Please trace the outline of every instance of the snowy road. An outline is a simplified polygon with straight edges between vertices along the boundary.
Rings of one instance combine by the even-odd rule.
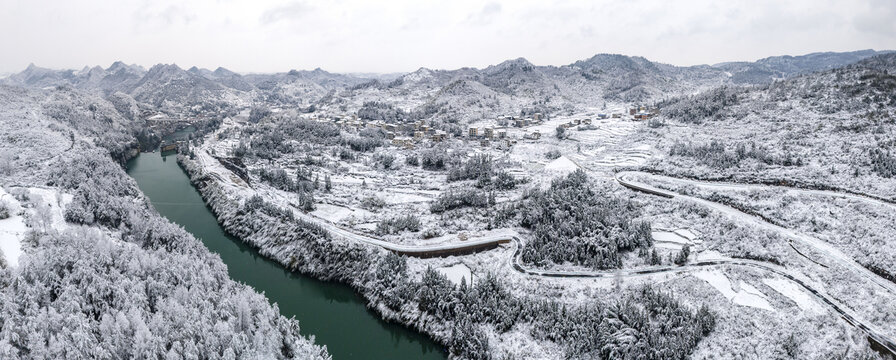
[[[703,269],[707,267],[728,266],[738,266],[754,268],[779,275],[801,287],[807,291],[832,311],[838,314],[851,325],[863,331],[869,337],[886,349],[892,354],[896,355],[896,342],[873,326],[862,321],[858,316],[831,297],[817,290],[810,285],[797,274],[792,273],[783,267],[763,262],[745,259],[718,259],[692,262],[682,266],[656,266],[634,269],[621,269],[590,271],[560,271],[533,269],[525,266],[520,259],[522,246],[518,238],[514,237],[513,241],[517,246],[511,261],[511,266],[517,271],[529,275],[547,277],[570,278],[624,278],[662,274],[671,274],[687,272]]]
[[[509,242],[517,234],[511,230],[501,231],[496,231],[489,235],[462,241],[431,245],[412,245],[398,244],[355,233],[328,221],[303,212],[297,204],[287,202],[294,209],[293,213],[298,218],[320,226],[332,235],[348,240],[374,245],[399,254],[417,257],[424,257],[458,255],[490,249]],[[240,193],[246,193],[245,198],[264,191],[260,189],[252,189],[225,167],[203,149],[197,149],[196,154],[196,160],[205,174],[222,185]],[[273,193],[269,195],[276,197]]]
[[[619,172],[615,177],[618,182],[624,186],[632,189],[664,197],[685,199],[690,201],[719,211],[734,221],[750,224],[782,234],[789,239],[798,241],[810,246],[822,254],[828,259],[856,272],[864,279],[896,295],[896,284],[889,281],[872,272],[830,244],[821,240],[769,222],[756,216],[748,214],[729,206],[699,198],[685,195],[662,189],[637,181],[628,178],[633,175],[638,175],[661,178],[660,176],[641,172]],[[880,200],[857,195],[829,191],[788,188],[795,191],[855,199],[896,208],[894,205]],[[757,189],[768,188],[763,185],[729,184],[717,184],[718,188],[727,189]],[[703,186],[706,182],[661,176],[664,180],[699,186]]]
[[[850,324],[865,332],[868,337],[896,355],[896,343],[873,326],[866,323],[851,311],[826,294],[814,288],[798,274],[794,274],[782,267],[764,262],[742,259],[722,259],[698,261],[682,266],[660,266],[635,269],[623,269],[603,271],[559,271],[532,269],[525,266],[520,260],[521,245],[515,232],[508,231],[460,242],[420,246],[397,244],[358,234],[342,228],[332,223],[297,210],[294,212],[298,218],[320,225],[332,235],[345,239],[374,245],[398,253],[410,256],[438,256],[466,254],[475,251],[492,248],[504,243],[516,242],[516,249],[510,261],[510,266],[517,271],[532,276],[574,278],[604,278],[645,276],[668,273],[681,273],[716,266],[735,266],[750,267],[777,274],[805,289]],[[624,178],[628,173],[618,173],[615,178],[619,183],[629,188],[668,198],[685,198],[722,211],[737,220],[747,221],[782,232],[817,248],[834,259],[858,267],[862,274],[876,280],[882,280],[877,276],[829,246],[822,246],[821,241],[802,235],[781,227],[772,225],[762,220],[729,207],[700,199],[689,197]],[[227,180],[232,178],[228,170],[216,162],[213,158],[203,151],[199,151],[197,157],[204,172],[222,184],[243,191],[256,193],[258,191]]]
[[[710,186],[721,189],[746,189],[768,187],[764,185],[733,184],[727,183],[715,184],[710,182],[682,179],[639,172],[621,172],[614,175],[616,181],[627,188],[667,198],[681,198],[718,210],[733,220],[751,224],[783,234],[792,240],[797,240],[814,248],[826,257],[856,272],[860,277],[889,291],[896,294],[896,285],[870,271],[826,242],[768,222],[758,217],[744,213],[729,206],[693,197],[662,189],[627,178],[635,174],[651,177],[657,177],[669,181],[701,186]],[[811,293],[852,325],[860,329],[876,342],[888,350],[891,354],[896,355],[896,342],[870,325],[862,321],[854,314],[829,296],[814,288],[785,269],[771,264],[755,261],[737,259],[735,260],[717,260],[692,263],[682,268],[721,265],[730,265],[749,266],[776,273],[799,285]],[[892,203],[866,196],[832,191],[788,188],[788,189],[811,194],[855,199],[896,208]],[[645,273],[678,272],[683,270],[656,268],[635,272],[630,275],[640,275]],[[606,277],[617,276],[615,271],[601,276]],[[584,274],[574,274],[571,276],[584,276]],[[541,274],[546,277],[553,274]]]
[[[304,213],[300,211],[295,212],[297,217],[321,226],[333,236],[337,236],[345,239],[375,245],[396,253],[416,257],[425,257],[455,255],[466,254],[472,252],[494,248],[503,243],[509,243],[516,233],[508,230],[508,231],[458,242],[432,245],[412,245],[398,244],[355,233],[340,227],[330,222]]]
[[[766,185],[725,182],[716,182],[679,178],[663,175],[638,172],[622,172],[621,174],[636,174],[647,175],[657,179],[686,184],[691,184],[719,190],[731,190],[729,191],[760,189],[783,189],[809,195],[825,196],[863,201],[873,204],[896,209],[896,203],[881,198],[877,196],[858,194],[859,193],[828,190],[809,189],[790,186],[776,185]]]

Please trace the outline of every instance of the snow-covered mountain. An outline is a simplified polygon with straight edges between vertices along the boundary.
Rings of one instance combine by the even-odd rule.
[[[32,63],[20,73],[13,74],[3,79],[3,83],[14,85],[21,85],[29,87],[43,87],[60,85],[71,82],[76,76],[74,70],[55,70],[39,67]]]
[[[896,198],[896,130],[896,75],[896,52],[865,59],[857,63],[829,70],[801,75],[761,86],[745,87],[723,87],[697,95],[678,98],[662,103],[660,121],[682,124],[676,127],[658,127],[657,133],[661,135],[658,147],[681,155],[658,160],[655,166],[667,169],[688,169],[692,175],[715,177],[738,176],[761,176],[770,179],[789,179],[803,182],[832,184],[889,198]]]
[[[844,53],[816,53],[799,56],[777,56],[750,62],[737,62],[681,67],[651,61],[642,57],[613,54],[601,54],[563,66],[537,66],[523,58],[512,59],[483,69],[463,68],[452,70],[419,69],[411,73],[374,78],[332,73],[319,69],[270,74],[240,74],[221,67],[211,70],[195,67],[185,70],[175,65],[155,65],[150,70],[116,61],[109,68],[87,67],[80,70],[52,70],[31,65],[22,72],[0,79],[0,83],[39,88],[64,85],[109,96],[117,92],[127,94],[139,103],[168,112],[181,112],[186,109],[235,107],[239,108],[258,102],[288,107],[336,108],[340,111],[357,111],[365,103],[373,101],[391,104],[406,111],[451,117],[462,122],[515,112],[522,108],[567,109],[597,106],[606,103],[656,102],[682,95],[698,93],[723,85],[760,84],[845,65],[885,52],[864,50]]]
[[[231,104],[239,101],[242,95],[240,91],[226,87],[219,82],[214,81],[190,71],[186,71],[174,64],[158,64],[149,69],[146,74],[127,91],[135,100],[165,109],[188,108],[194,106],[207,106],[220,107],[225,104]]]

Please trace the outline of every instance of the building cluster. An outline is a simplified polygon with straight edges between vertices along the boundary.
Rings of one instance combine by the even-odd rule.
[[[621,113],[605,114],[607,113],[598,113],[595,118],[601,120],[612,118],[622,118],[623,114]]]
[[[482,146],[489,146],[493,144],[496,144],[508,146],[512,146],[516,141],[508,137],[507,131],[502,128],[497,129],[493,127],[486,127],[482,128],[474,127],[469,127],[467,134],[467,138],[473,140],[478,140]]]
[[[400,124],[388,123],[379,120],[371,121],[360,119],[354,114],[346,116],[336,116],[328,118],[314,118],[318,121],[331,122],[342,129],[352,131],[359,131],[365,129],[382,129],[387,139],[397,146],[412,147],[416,144],[424,141],[439,142],[446,140],[448,136],[447,132],[435,129],[422,120],[411,123]]]
[[[510,126],[521,128],[539,124],[545,120],[545,117],[540,113],[534,113],[531,117],[514,116],[506,115],[502,116],[498,116],[497,120],[499,124],[506,124]]]
[[[447,132],[440,130],[436,130],[421,120],[416,122],[408,124],[387,124],[383,125],[387,138],[391,139],[393,145],[411,148],[416,144],[424,141],[437,142],[445,141],[448,137]],[[398,136],[398,134],[412,134],[412,136]]]
[[[635,106],[629,109],[629,115],[633,116],[633,120],[647,120],[659,114],[659,108],[654,106],[654,107],[645,106]]]
[[[589,125],[593,124],[591,118],[585,118],[583,119],[574,119],[569,121],[569,122],[561,124],[558,126],[565,128],[570,128],[581,125]]]

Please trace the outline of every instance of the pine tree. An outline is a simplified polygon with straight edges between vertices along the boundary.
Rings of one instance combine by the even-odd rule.
[[[680,252],[676,255],[673,261],[675,264],[680,265],[684,265],[688,260],[690,253],[690,246],[686,244],[682,247],[682,248]]]
[[[648,265],[661,265],[661,259],[658,254],[655,248],[651,251],[648,261]]]

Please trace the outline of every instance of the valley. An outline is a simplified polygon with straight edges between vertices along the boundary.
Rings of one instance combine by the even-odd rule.
[[[48,324],[27,298],[66,316],[65,326],[29,337],[5,324],[0,330],[0,354],[10,358],[72,355],[138,357],[133,351],[195,353],[201,358],[452,358],[477,359],[616,358],[886,358],[896,353],[895,205],[896,53],[868,51],[765,58],[758,61],[679,67],[621,55],[601,54],[563,66],[537,66],[520,57],[480,69],[420,70],[388,77],[366,78],[319,70],[254,75],[160,64],[148,69],[118,62],[106,69],[52,70],[33,66],[0,80],[0,137],[0,201],[10,215],[0,221],[3,254],[0,315],[20,327]],[[79,337],[78,326],[88,329],[92,346],[37,349],[49,336]],[[93,283],[89,289],[57,285],[83,281]],[[180,319],[189,317],[204,327],[191,329]]]

